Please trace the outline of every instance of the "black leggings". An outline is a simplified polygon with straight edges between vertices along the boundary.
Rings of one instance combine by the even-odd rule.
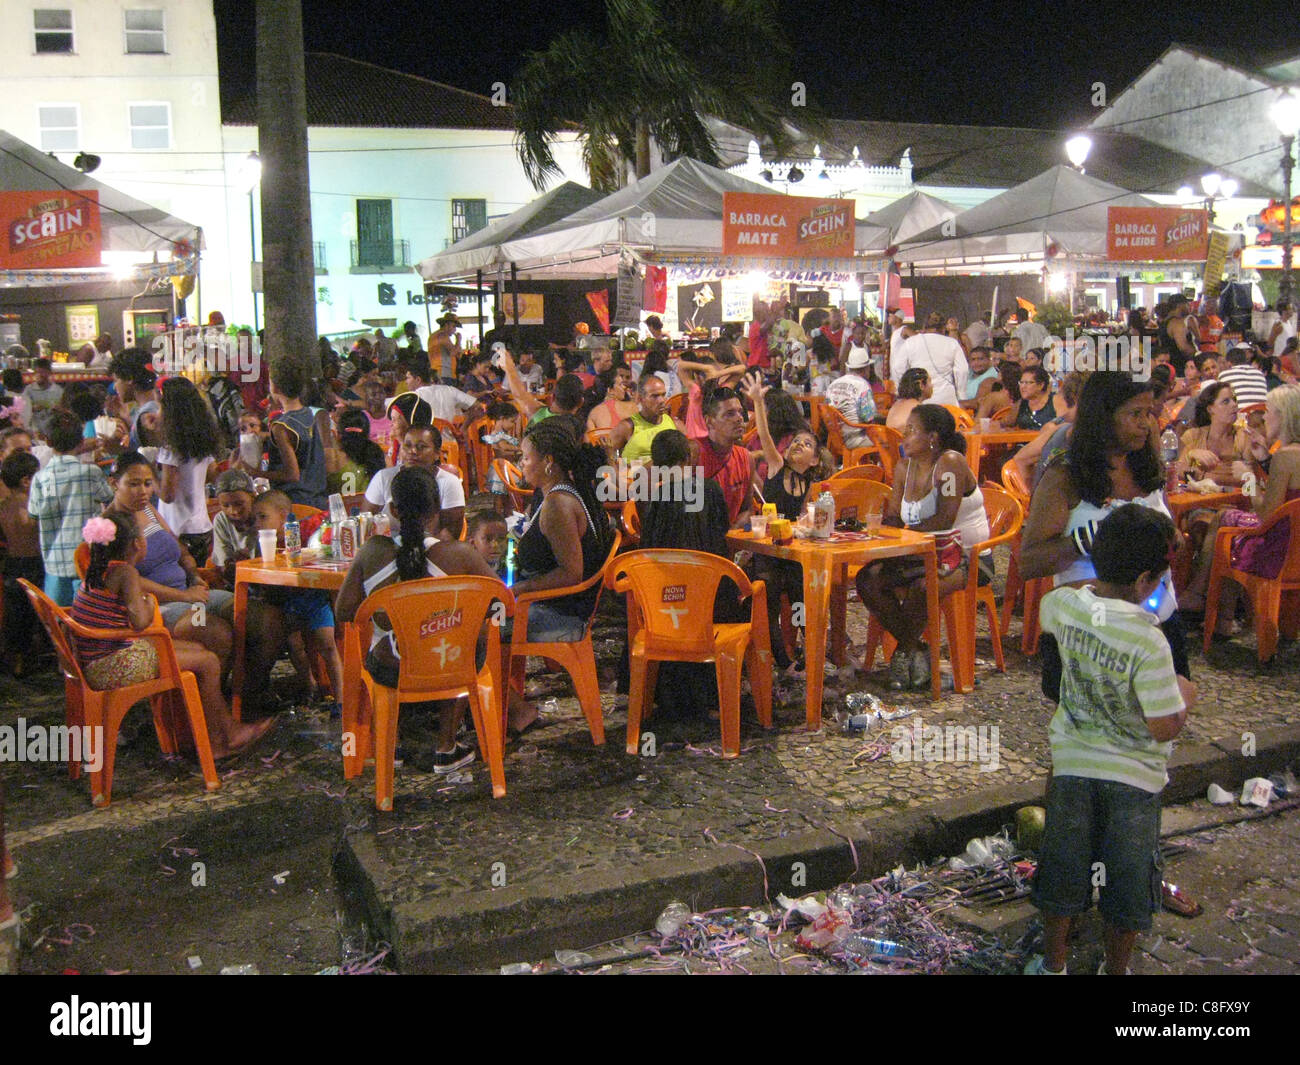
[[[784,559],[771,559],[759,557],[756,575],[766,583],[766,601],[771,647],[776,666],[780,669],[789,668],[791,661],[780,627],[781,599],[783,592],[792,608],[803,600],[803,572],[800,564]]]

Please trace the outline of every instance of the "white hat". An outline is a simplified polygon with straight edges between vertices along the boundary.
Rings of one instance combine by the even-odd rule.
[[[870,365],[872,360],[868,349],[856,346],[851,348],[847,363],[847,369],[859,369]]]

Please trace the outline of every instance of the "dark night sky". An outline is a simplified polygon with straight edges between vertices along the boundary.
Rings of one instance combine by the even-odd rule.
[[[1227,16],[1228,5],[1153,4],[1142,0],[1095,0],[1091,3],[866,4],[843,0],[778,0],[784,23],[800,47],[795,76],[808,84],[809,97],[833,117],[902,121],[1065,128],[1092,113],[1089,103],[1093,82],[1103,81],[1112,98],[1174,41],[1253,57],[1300,51],[1294,3],[1260,0],[1249,6],[1249,19]],[[604,16],[602,0],[441,0],[435,3],[400,0],[304,0],[304,38],[308,50],[332,51],[488,94],[492,81],[509,81],[524,52],[543,46],[549,34],[580,25],[596,26]],[[250,0],[215,0],[223,73],[244,70],[251,78],[255,4]],[[1267,29],[1290,24],[1285,36]]]

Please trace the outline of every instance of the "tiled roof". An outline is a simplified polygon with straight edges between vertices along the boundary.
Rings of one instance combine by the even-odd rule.
[[[307,52],[305,56],[308,125],[322,127],[439,128],[514,130],[513,110],[508,106],[494,106],[491,98],[431,80],[330,53]],[[257,120],[255,86],[235,85],[223,78],[222,120],[228,125],[255,125]]]

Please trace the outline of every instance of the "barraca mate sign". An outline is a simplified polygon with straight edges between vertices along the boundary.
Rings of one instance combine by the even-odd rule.
[[[0,269],[33,269],[79,267],[96,267],[101,265],[102,242],[98,190],[67,192],[56,190],[0,191],[0,220],[3,224],[5,236],[0,248]]]
[[[1113,206],[1108,208],[1107,235],[1107,259],[1121,261],[1204,261],[1207,255],[1209,231],[1207,210],[1201,209],[1186,209],[1179,207],[1123,207]]]
[[[723,254],[780,258],[852,258],[854,251],[854,201],[845,199],[825,199],[769,194],[723,192]]]

